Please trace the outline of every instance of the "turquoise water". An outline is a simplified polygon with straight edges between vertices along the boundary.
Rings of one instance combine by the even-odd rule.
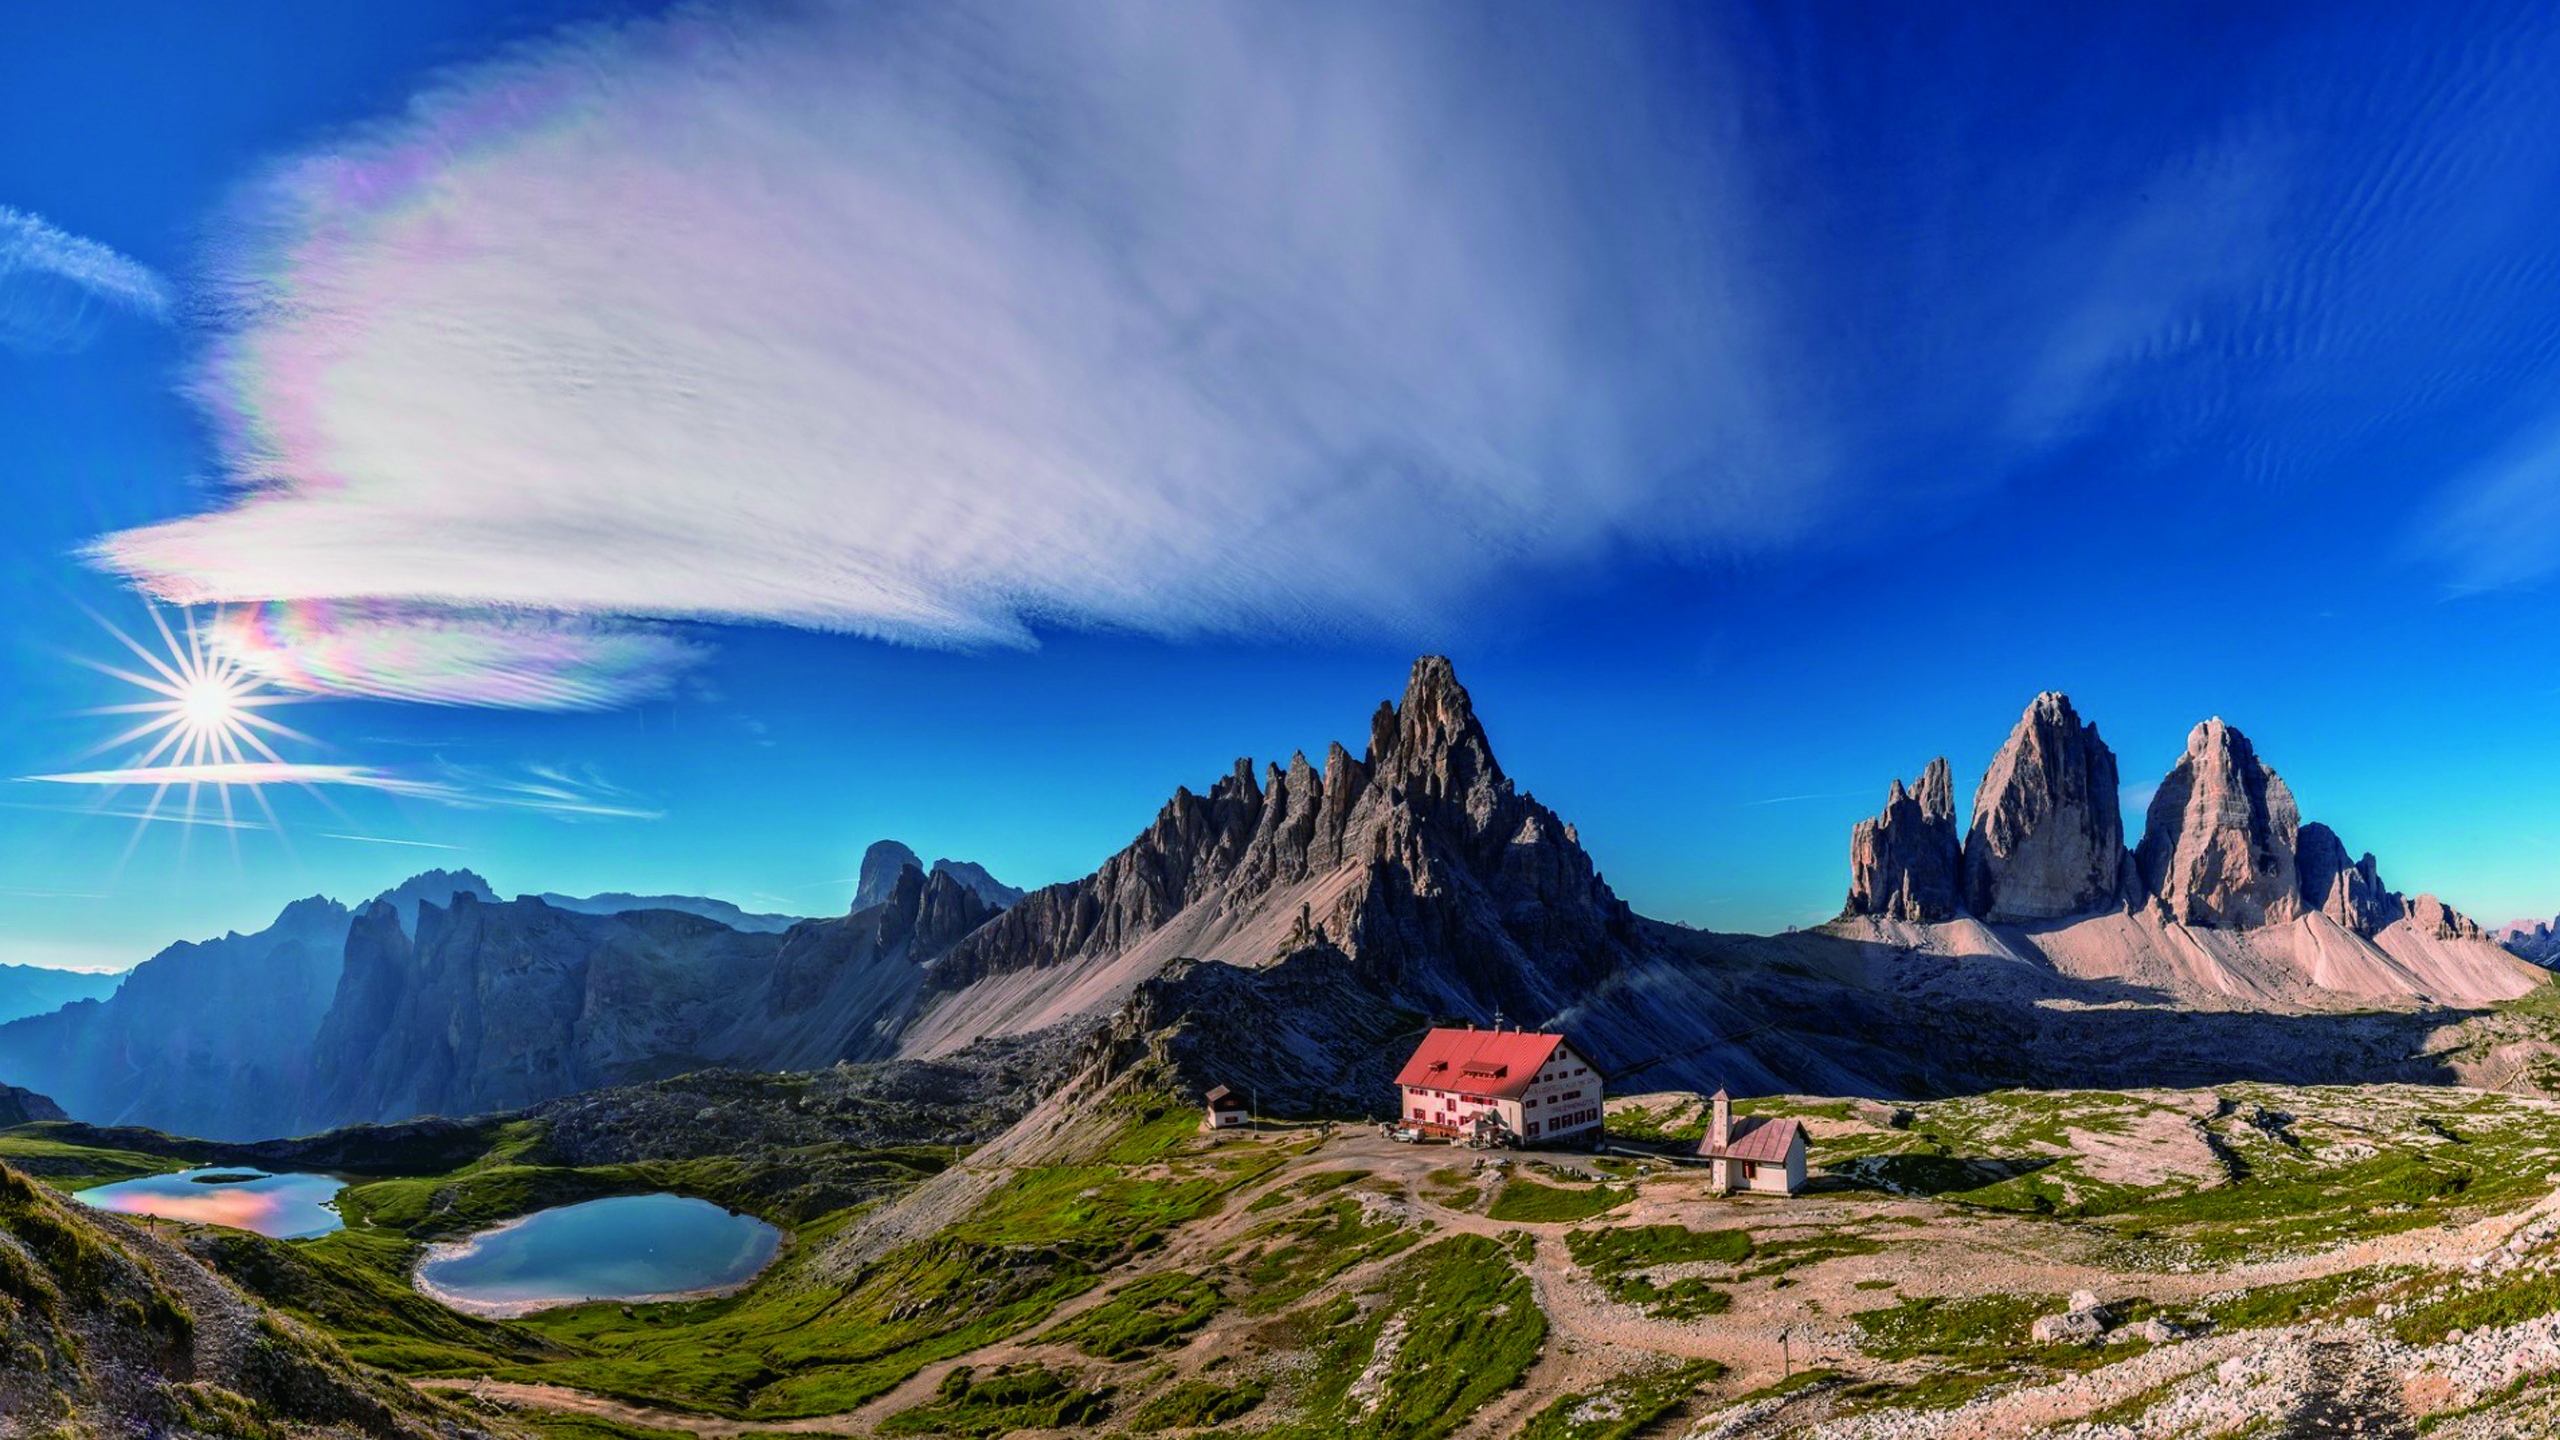
[[[778,1249],[782,1233],[770,1224],[703,1200],[666,1194],[611,1198],[549,1209],[456,1243],[432,1246],[414,1275],[417,1289],[456,1309],[478,1315],[501,1316],[587,1301],[644,1302],[735,1289],[759,1274]]]
[[[340,1229],[343,1221],[330,1205],[345,1183],[335,1178],[312,1174],[269,1174],[236,1168],[197,1169],[135,1179],[79,1191],[76,1198],[95,1208],[113,1212],[221,1225],[284,1239],[312,1238]]]

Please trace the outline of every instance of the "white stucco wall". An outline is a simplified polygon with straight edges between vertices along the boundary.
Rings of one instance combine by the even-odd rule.
[[[1559,1045],[1520,1101],[1521,1124],[1515,1128],[1526,1140],[1537,1142],[1586,1136],[1597,1131],[1602,1122],[1604,1095],[1602,1077],[1568,1045]],[[1557,1119],[1569,1115],[1582,1117],[1558,1127]],[[1526,1127],[1531,1121],[1540,1126],[1534,1134]]]

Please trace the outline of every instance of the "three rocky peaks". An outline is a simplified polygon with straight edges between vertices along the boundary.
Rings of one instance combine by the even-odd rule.
[[[2429,894],[2410,899],[2384,887],[2371,853],[2354,860],[2329,826],[2303,822],[2292,791],[2239,730],[2217,716],[2198,725],[2150,800],[2140,843],[2126,849],[2116,756],[2064,695],[2047,691],[2032,700],[1977,788],[1970,826],[1959,844],[1947,760],[1933,760],[1914,789],[1894,781],[1884,812],[1855,826],[1851,847],[1852,882],[1844,914],[1932,924],[1965,916],[2000,925],[2063,920],[2113,909],[2144,910],[2180,925],[2240,930],[2284,924],[2315,912],[2367,938],[2402,918],[2442,938],[2479,939],[2479,927]]]

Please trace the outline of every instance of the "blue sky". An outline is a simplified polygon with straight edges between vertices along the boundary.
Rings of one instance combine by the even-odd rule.
[[[1079,875],[1141,828],[1174,785],[1359,735],[1419,651],[1453,654],[1512,772],[1562,812],[1640,910],[1722,929],[1774,929],[1837,909],[1848,825],[1942,750],[1969,784],[2036,690],[2068,690],[2145,788],[2206,714],[2228,716],[2349,844],[2488,921],[2560,911],[2553,576],[2560,563],[2560,151],[2560,28],[2528,7],[1951,8],[754,5],[563,4],[138,6],[107,23],[62,7],[0,16],[0,482],[9,497],[0,776],[94,775],[140,765],[149,740],[89,753],[134,722],[125,635],[155,642],[149,595],[283,725],[232,812],[177,797],[26,777],[0,787],[0,961],[125,965],[172,939],[255,925],[296,894],[364,895],[428,864],[470,864],[504,890],[689,890],[806,913],[840,909],[862,845],[886,834],[1030,885]]]

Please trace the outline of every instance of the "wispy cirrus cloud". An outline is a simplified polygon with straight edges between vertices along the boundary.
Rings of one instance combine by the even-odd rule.
[[[22,350],[64,349],[82,343],[104,311],[121,311],[156,320],[167,318],[171,302],[169,287],[155,272],[99,243],[65,233],[34,214],[0,204],[0,344]]]
[[[365,765],[309,762],[246,761],[124,766],[25,776],[25,782],[116,791],[132,788],[256,788],[285,785],[309,788],[367,791],[465,809],[531,810],[563,819],[658,819],[665,812],[595,774],[534,765],[506,769],[443,764],[429,774],[408,774]],[[235,828],[255,828],[248,822],[230,818],[215,822],[189,812],[179,817],[183,823],[219,823]],[[155,814],[135,818],[168,818]]]
[[[464,847],[443,843],[393,837],[334,832],[321,832],[318,838],[358,843],[385,845],[406,848],[418,848],[448,851],[458,851]]]
[[[1523,574],[1822,541],[1876,509],[1872,461],[1976,430],[2058,445],[2102,402],[2116,360],[2175,348],[2194,296],[2231,283],[2257,169],[2211,149],[2141,176],[2149,224],[2117,237],[2104,196],[2066,233],[2014,238],[1978,272],[2037,287],[2041,308],[2022,322],[1984,291],[1971,254],[1911,284],[1947,304],[1922,334],[1826,348],[1810,337],[1864,334],[1870,297],[1796,258],[1843,217],[1803,213],[1741,127],[1759,71],[1658,8],[1596,14],[1109,3],[1079,7],[831,5],[713,10],[567,37],[459,75],[378,130],[285,163],[241,205],[210,286],[228,319],[195,388],[219,420],[237,497],[213,512],[107,537],[93,555],[168,600],[352,605],[280,651],[289,682],[331,692],[514,705],[560,703],[543,675],[618,650],[572,698],[612,704],[700,653],[617,625],[632,617],[769,621],[931,646],[1025,645],[1044,624],[1156,633],[1438,633]],[[1922,399],[1899,366],[1960,344],[1979,371]],[[567,616],[577,657],[505,655]]]

